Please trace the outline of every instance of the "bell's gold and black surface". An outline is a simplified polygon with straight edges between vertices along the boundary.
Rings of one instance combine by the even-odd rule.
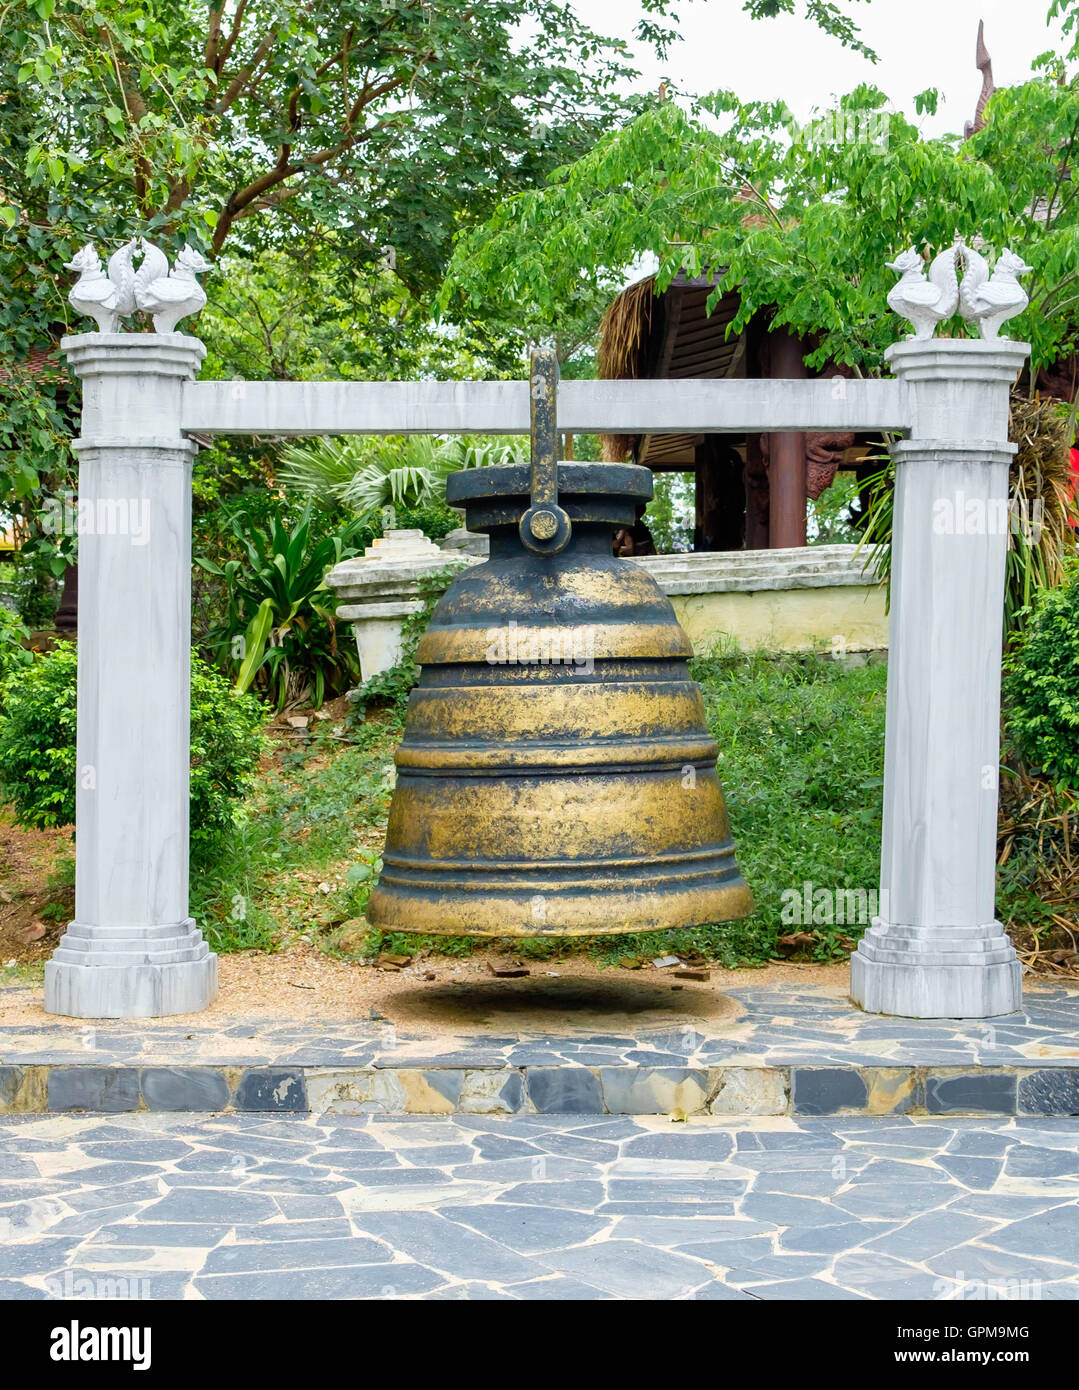
[[[416,655],[422,669],[399,750],[382,871],[369,903],[368,920],[382,930],[490,936],[580,936],[683,927],[744,917],[753,903],[737,866],[700,691],[687,672],[690,645],[666,597],[643,566],[610,554],[614,529],[633,526],[638,510],[652,495],[651,472],[641,466],[554,461],[554,358],[533,359],[533,465],[462,471],[450,477],[446,499],[465,509],[467,527],[490,535],[490,559],[460,574],[439,601]]]

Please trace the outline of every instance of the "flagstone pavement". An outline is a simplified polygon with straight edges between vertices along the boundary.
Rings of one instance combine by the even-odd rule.
[[[0,1299],[113,1298],[764,1299],[1079,1299],[1079,1119],[701,1118],[678,1124],[664,1118],[556,1115],[410,1117],[143,1114],[11,1116],[0,1119]]]

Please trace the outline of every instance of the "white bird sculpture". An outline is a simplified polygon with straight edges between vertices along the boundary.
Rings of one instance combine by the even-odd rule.
[[[108,259],[108,274],[117,291],[117,302],[115,311],[120,318],[128,317],[135,312],[136,306],[134,294],[134,273],[133,260],[138,244],[136,238],[132,238]]]
[[[171,333],[180,320],[200,310],[206,304],[206,295],[195,277],[210,270],[212,266],[196,251],[187,245],[182,249],[170,275],[167,258],[159,249],[143,239],[141,244],[145,256],[134,278],[134,294],[138,308],[152,315],[157,333]]]
[[[960,290],[960,305],[963,316],[971,326],[977,325],[982,339],[992,339],[998,337],[1001,326],[1009,319],[1021,313],[1029,304],[1029,297],[1018,281],[1018,277],[1033,270],[1009,249],[1003,250],[991,275],[985,258],[974,248],[961,244],[965,270]]]
[[[109,260],[108,273],[103,269],[96,247],[88,242],[65,267],[79,273],[80,279],[69,291],[68,300],[77,312],[94,318],[100,332],[115,332],[119,330],[121,319],[135,310],[133,265],[135,243],[134,239],[119,249]]]
[[[913,246],[886,265],[901,277],[887,297],[887,303],[898,314],[909,321],[916,331],[911,337],[919,340],[932,338],[936,324],[953,316],[959,304],[959,285],[956,267],[957,246],[942,251],[931,263],[927,279],[923,269],[923,260]]]

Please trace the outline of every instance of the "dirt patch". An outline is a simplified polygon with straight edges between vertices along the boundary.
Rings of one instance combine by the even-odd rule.
[[[74,910],[74,887],[50,886],[64,860],[74,854],[70,828],[49,831],[15,827],[6,811],[0,811],[0,967],[13,960],[20,966],[35,964],[49,958]]]
[[[844,962],[833,966],[782,964],[751,970],[711,970],[708,982],[678,981],[666,970],[631,971],[578,959],[551,968],[544,963],[531,964],[528,979],[497,979],[490,974],[489,962],[505,959],[497,951],[481,951],[460,962],[431,957],[393,973],[325,956],[314,947],[301,946],[274,954],[244,953],[220,957],[220,993],[214,1004],[202,1013],[175,1018],[139,1020],[148,1029],[187,1023],[208,1029],[250,1019],[311,1021],[384,1018],[413,1033],[437,1036],[480,1025],[512,1033],[527,1030],[550,1032],[587,1028],[591,1031],[670,1026],[737,1017],[737,1004],[723,996],[733,987],[774,985],[831,986],[840,998],[846,994],[849,973]],[[43,1012],[40,987],[7,994],[0,988],[0,1012],[7,1024],[58,1022]]]

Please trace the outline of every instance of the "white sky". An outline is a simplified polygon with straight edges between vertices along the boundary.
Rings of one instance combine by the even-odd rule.
[[[655,87],[666,75],[682,90],[700,93],[727,86],[744,99],[785,100],[801,123],[815,105],[829,106],[833,97],[867,80],[880,88],[913,120],[913,94],[934,86],[941,91],[938,115],[918,121],[926,135],[962,131],[964,122],[972,118],[981,82],[974,60],[978,19],[984,19],[996,85],[1015,85],[1030,76],[1032,58],[1050,48],[1062,52],[1059,21],[1049,28],[1044,23],[1050,0],[877,0],[843,6],[858,19],[865,41],[881,56],[877,65],[847,50],[808,21],[789,16],[755,22],[742,12],[742,0],[681,0],[681,42],[674,46],[665,64],[639,51],[636,59],[644,85]],[[630,40],[639,11],[637,0],[570,0],[579,17],[600,32]]]

